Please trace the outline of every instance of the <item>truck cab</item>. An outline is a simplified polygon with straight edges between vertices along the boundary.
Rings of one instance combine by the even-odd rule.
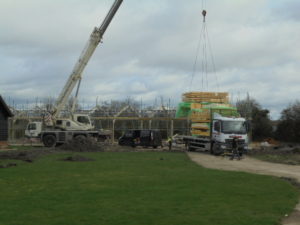
[[[247,137],[248,129],[248,125],[247,121],[243,118],[224,117],[214,112],[214,117],[211,130],[211,138],[212,142],[211,151],[213,154],[218,155],[232,149],[233,139],[236,139],[238,146],[241,150],[246,151],[248,143],[248,135]]]

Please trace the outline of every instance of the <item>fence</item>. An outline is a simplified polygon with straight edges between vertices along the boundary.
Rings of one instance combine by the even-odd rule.
[[[133,129],[153,129],[160,130],[163,138],[165,139],[169,136],[173,136],[175,134],[189,134],[190,130],[190,123],[188,119],[182,118],[158,117],[148,118],[150,117],[91,117],[92,120],[96,129],[100,129],[109,130],[112,132],[112,140],[114,141],[120,137],[126,130]],[[24,141],[25,137],[25,130],[29,122],[34,121],[41,121],[41,117],[14,117],[9,120],[9,140],[11,143],[15,143]]]

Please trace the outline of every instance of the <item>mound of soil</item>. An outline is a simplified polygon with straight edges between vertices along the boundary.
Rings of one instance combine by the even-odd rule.
[[[75,156],[70,156],[63,159],[61,160],[65,161],[78,162],[94,161],[94,159],[91,159],[83,156],[77,155],[73,155]]]
[[[7,163],[9,164],[1,165],[0,164],[0,168],[6,168],[18,166],[17,165],[16,163]]]
[[[76,139],[72,140],[65,144],[59,147],[60,150],[76,152],[102,152],[103,150],[103,146],[100,145],[100,143],[98,143],[92,139],[86,138],[82,139]]]
[[[42,150],[39,149],[37,150],[16,151],[12,151],[0,152],[0,159],[7,160],[19,160],[31,163],[37,158],[43,155],[52,153],[51,152],[51,151]]]

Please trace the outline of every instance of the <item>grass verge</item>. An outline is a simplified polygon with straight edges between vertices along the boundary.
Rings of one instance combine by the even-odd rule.
[[[300,165],[300,149],[298,148],[290,148],[288,149],[272,149],[258,150],[254,150],[250,152],[250,154],[251,156],[261,160],[266,161],[291,165]]]
[[[95,160],[86,162],[77,162],[63,161],[62,159],[73,155],[64,153],[44,156],[33,163],[22,162],[15,167],[0,169],[0,225],[49,225],[68,224],[77,225],[81,224],[132,225],[141,225],[146,224],[165,225],[202,225],[251,225],[255,224],[266,225],[276,225],[285,214],[290,213],[297,202],[299,192],[287,182],[273,177],[236,172],[219,171],[202,168],[190,161],[184,153],[134,152],[128,152],[116,153],[102,152],[100,153],[80,153],[80,155]]]

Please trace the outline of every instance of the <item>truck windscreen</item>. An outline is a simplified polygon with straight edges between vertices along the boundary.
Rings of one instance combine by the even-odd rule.
[[[247,133],[246,124],[244,121],[222,121],[222,132],[228,134],[245,134]]]

